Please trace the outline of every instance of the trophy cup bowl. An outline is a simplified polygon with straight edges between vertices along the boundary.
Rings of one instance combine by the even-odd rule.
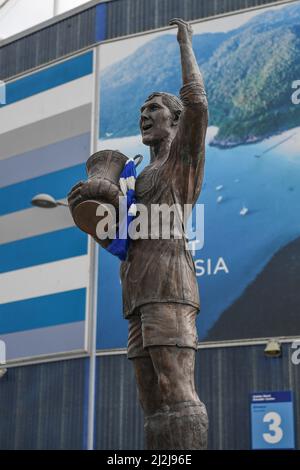
[[[130,159],[117,150],[102,150],[92,155],[87,161],[86,168],[89,182],[94,178],[97,180],[97,195],[91,199],[86,200],[78,204],[73,211],[73,218],[75,223],[80,229],[93,237],[102,247],[107,248],[114,237],[110,238],[109,233],[116,233],[118,223],[119,203],[119,198],[123,196],[119,183],[119,179],[126,163]],[[97,232],[97,225],[103,218],[108,216],[108,220],[115,220],[115,224],[108,227],[109,230],[102,231],[104,238],[99,238],[99,229]],[[134,158],[137,166],[141,161],[142,157],[139,155]],[[97,215],[98,210],[101,205],[101,210],[102,216]],[[115,209],[115,214],[112,213],[111,206]]]

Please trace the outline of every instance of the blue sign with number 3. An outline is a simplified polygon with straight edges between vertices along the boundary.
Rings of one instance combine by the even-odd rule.
[[[251,394],[251,423],[252,445],[252,449],[295,449],[294,415],[292,393],[291,391],[285,391],[283,392],[259,392]]]

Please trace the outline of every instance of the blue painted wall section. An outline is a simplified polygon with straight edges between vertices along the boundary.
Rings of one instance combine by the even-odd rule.
[[[7,272],[61,260],[68,258],[80,256],[87,254],[87,236],[76,227],[67,229],[59,230],[41,235],[32,237],[1,245],[0,246],[0,273]]]
[[[96,9],[96,41],[102,41],[106,39],[107,33],[106,29],[107,13],[107,5],[108,4],[105,3],[98,5]]]
[[[86,133],[74,137],[37,148],[27,152],[10,157],[0,161],[0,188],[6,187],[10,185],[14,185],[23,181],[27,181],[53,172],[58,171],[75,166],[76,164],[85,163],[89,156],[90,138],[90,133]],[[36,130],[36,126],[26,126],[26,134],[33,137]]]
[[[55,172],[49,174],[0,189],[0,199],[1,203],[0,208],[0,215],[2,215],[21,210],[26,209],[31,207],[31,201],[34,196],[40,193],[49,193],[58,199],[65,198],[72,186],[76,184],[80,180],[86,177],[85,164],[81,164],[66,169]]]
[[[122,293],[119,278],[120,263],[119,259],[115,257],[100,247],[99,259],[98,294],[98,302],[97,313],[98,317],[97,328],[97,349],[123,348],[127,346],[128,326],[128,321],[123,318],[122,309]]]
[[[21,331],[33,330],[33,329],[81,321],[85,320],[85,310],[86,288],[76,290],[15,302],[0,305],[0,328],[1,334],[6,334]]]
[[[91,50],[90,52],[60,63],[56,65],[37,72],[13,82],[7,84],[6,89],[6,103],[1,106],[7,106],[11,104],[56,87],[85,76],[92,73],[93,69],[93,53]]]

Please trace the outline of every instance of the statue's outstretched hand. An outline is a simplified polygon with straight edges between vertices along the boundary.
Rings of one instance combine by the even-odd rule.
[[[99,178],[93,178],[85,182],[81,181],[74,186],[71,190],[68,195],[68,202],[71,212],[71,214],[77,205],[86,200],[96,197],[98,193],[99,189]]]
[[[119,200],[118,198],[121,194],[118,186],[112,183],[108,180],[95,176],[90,178],[85,182],[81,181],[74,186],[71,190],[68,195],[68,202],[71,213],[73,214],[74,209],[81,203],[87,200],[104,200],[108,203],[113,204],[118,204]]]
[[[71,213],[73,213],[74,210],[77,205],[83,201],[83,197],[81,193],[81,187],[82,189],[85,183],[82,181],[81,181],[75,185],[68,194],[68,202]]]
[[[192,42],[193,29],[189,23],[179,18],[175,18],[171,20],[170,20],[169,24],[172,25],[176,25],[178,26],[178,30],[177,39],[180,45],[181,44],[191,44]]]

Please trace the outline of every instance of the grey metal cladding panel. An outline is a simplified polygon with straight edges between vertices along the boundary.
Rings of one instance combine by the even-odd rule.
[[[295,395],[295,422],[300,424],[300,366],[293,365],[291,361],[291,349],[289,344],[284,344],[283,349],[283,354],[281,358],[266,358],[263,353],[264,345],[236,347],[202,349],[197,353],[196,368],[196,385],[200,397],[207,407],[210,421],[209,438],[209,449],[232,449],[237,450],[250,448],[250,414],[249,393],[259,391],[270,391],[293,390]],[[97,380],[96,419],[96,449],[143,449],[143,431],[142,414],[138,401],[132,365],[124,355],[99,357],[97,364],[98,376]],[[300,436],[296,429],[299,449],[300,447]]]
[[[58,29],[56,24],[46,29],[41,30],[38,34],[37,38],[38,46],[38,53],[37,64],[43,64],[53,60],[57,57],[57,51],[58,47],[57,45],[58,41],[58,37],[57,33]]]
[[[36,39],[36,34],[35,34],[24,37],[22,40],[16,41],[0,49],[1,73],[1,79],[4,79],[34,67],[38,64],[38,43]]]
[[[201,0],[198,2],[194,0],[192,0],[192,4],[190,8],[190,18],[188,19],[195,19],[205,17],[212,16],[216,14],[219,14],[220,9],[221,9],[223,13],[225,11],[224,4],[224,0],[223,2],[222,0],[220,5],[220,0],[215,0],[207,2],[205,0]]]
[[[108,4],[107,15],[107,21],[106,25],[107,29],[107,38],[112,38],[125,35],[130,34],[131,29],[131,25],[132,11],[131,13],[130,3],[126,0],[125,2],[115,1]]]
[[[16,72],[18,73],[24,70],[34,68],[37,64],[37,56],[38,42],[34,36],[35,35],[29,35],[23,39],[22,44],[16,43],[17,56],[16,67]]]
[[[196,380],[201,399],[206,403],[210,419],[209,442],[210,449],[249,449],[251,445],[250,436],[250,415],[249,394],[258,391],[270,391],[293,390],[295,395],[295,423],[300,423],[300,409],[299,405],[300,395],[300,367],[292,364],[291,359],[292,351],[289,344],[284,344],[282,358],[268,358],[264,356],[264,345],[244,347],[224,348],[200,350],[197,359]],[[296,429],[296,434],[298,439],[297,448],[300,448],[300,436]]]
[[[0,47],[0,79],[6,79],[12,76],[30,69],[34,67],[42,65],[76,51],[95,42],[95,27],[96,29],[95,14],[96,8],[94,7],[80,13],[32,34],[5,46]]]
[[[58,46],[57,51],[57,56],[59,57],[80,49],[95,42],[95,9],[90,9],[67,19],[57,24],[57,42]]]
[[[136,0],[131,0],[131,9],[135,19],[134,24],[134,31],[136,32],[140,31],[140,26],[143,31],[149,30],[157,27],[158,21],[158,17],[156,5],[146,0],[143,0],[139,2]]]
[[[97,358],[96,409],[96,419],[95,448],[103,450],[121,450],[143,449],[143,424],[142,413],[138,403],[137,391],[134,376],[133,365],[124,354],[116,356],[102,356]]]
[[[172,1],[168,0],[164,0],[161,2],[157,2],[156,6],[158,11],[157,16],[159,19],[159,26],[166,26],[171,18],[180,17],[187,20],[188,19],[188,13],[190,9],[189,1],[185,1],[181,2],[180,0],[174,0]]]
[[[1,48],[0,49],[0,80],[10,76],[15,72],[10,71],[15,70],[16,56],[15,50],[14,48],[14,44],[10,44],[5,47]]]
[[[79,20],[78,16],[76,17],[70,18],[58,23],[57,27],[58,47],[57,52],[58,56],[62,56],[66,54],[72,50],[78,49],[79,37]]]
[[[108,3],[107,22],[107,39],[144,31],[151,29],[167,26],[170,19],[174,17],[181,17],[187,20],[194,20],[221,14],[228,12],[271,3],[277,0],[117,0]]]
[[[83,12],[79,15],[79,48],[82,48],[94,43],[96,36],[96,7],[87,10]]]
[[[85,429],[84,420],[85,375],[88,365],[85,359],[72,360],[13,368],[9,369],[6,375],[1,379],[0,386],[0,449],[26,449],[82,449],[84,440],[83,434]]]

